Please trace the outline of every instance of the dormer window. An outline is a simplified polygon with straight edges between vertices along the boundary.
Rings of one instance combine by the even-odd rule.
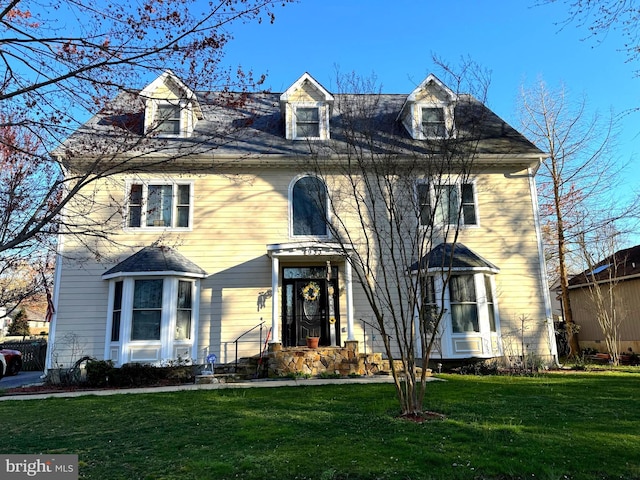
[[[445,112],[444,108],[436,107],[422,107],[421,112],[422,135],[426,138],[444,138],[446,134]]]
[[[280,96],[280,105],[285,127],[285,138],[292,140],[303,140],[307,139],[326,140],[330,139],[330,120],[334,97],[306,72]]]
[[[145,104],[144,134],[162,137],[188,137],[193,133],[196,123],[203,118],[201,107],[194,93],[177,77],[169,69],[141,91],[140,96]]]
[[[295,111],[296,113],[296,138],[320,138],[320,113],[319,108],[313,107],[312,108],[306,107],[297,107]]]
[[[179,105],[174,105],[167,103],[162,103],[157,106],[155,118],[155,125],[156,123],[155,131],[160,135],[180,135],[181,129],[181,110]]]
[[[457,95],[433,75],[429,75],[407,98],[398,118],[403,124],[413,139],[420,140],[434,140],[445,139],[456,136],[454,116]]]

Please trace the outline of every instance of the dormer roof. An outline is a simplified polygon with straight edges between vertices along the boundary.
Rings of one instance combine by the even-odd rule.
[[[282,109],[286,103],[293,102],[303,101],[311,99],[329,103],[333,103],[334,99],[333,95],[327,90],[306,71],[302,76],[291,85],[280,97],[280,104]]]
[[[448,87],[434,75],[430,74],[408,95],[398,115],[397,120],[401,121],[412,138],[419,140],[434,140],[455,137],[456,131],[454,115],[458,96]]]
[[[168,69],[143,89],[139,94],[145,101],[149,99],[160,100],[186,100],[191,102],[194,115],[199,119],[203,119],[202,109],[194,92],[178,77],[170,70]]]
[[[285,127],[285,139],[290,140],[328,140],[330,136],[330,121],[332,113],[334,100],[333,95],[329,92],[306,71],[302,76],[287,89],[280,97],[280,108]]]
[[[409,95],[407,98],[407,102],[418,102],[424,100],[438,100],[438,101],[450,103],[455,101],[457,96],[456,94],[433,74],[429,74]]]

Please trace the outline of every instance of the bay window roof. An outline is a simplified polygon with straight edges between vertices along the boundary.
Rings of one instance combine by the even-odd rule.
[[[106,272],[101,276],[105,280],[121,276],[172,275],[190,277],[203,278],[208,275],[204,270],[180,253],[174,249],[166,246],[149,246],[128,257]]]
[[[490,273],[498,273],[500,269],[492,263],[488,261],[473,251],[462,243],[441,243],[435,247],[429,252],[419,261],[410,266],[410,270],[413,274],[419,271],[427,272],[434,271],[436,272],[450,270],[455,271],[486,271]]]

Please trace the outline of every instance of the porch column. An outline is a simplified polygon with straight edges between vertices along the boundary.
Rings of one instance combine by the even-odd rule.
[[[345,262],[345,276],[346,298],[347,329],[347,341],[355,341],[354,330],[353,307],[352,280],[352,267],[348,257]]]
[[[279,299],[279,260],[277,256],[272,256],[272,303],[272,311],[271,328],[272,334],[270,343],[281,343],[279,328],[279,317],[278,313]]]

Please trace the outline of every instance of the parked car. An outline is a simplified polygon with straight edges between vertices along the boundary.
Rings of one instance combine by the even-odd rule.
[[[4,358],[5,362],[4,371],[4,375],[10,376],[17,375],[21,369],[23,364],[22,355],[20,351],[16,350],[6,349],[1,349],[0,353]]]
[[[0,355],[0,379],[5,375],[6,369],[6,361],[4,356],[1,352]]]

